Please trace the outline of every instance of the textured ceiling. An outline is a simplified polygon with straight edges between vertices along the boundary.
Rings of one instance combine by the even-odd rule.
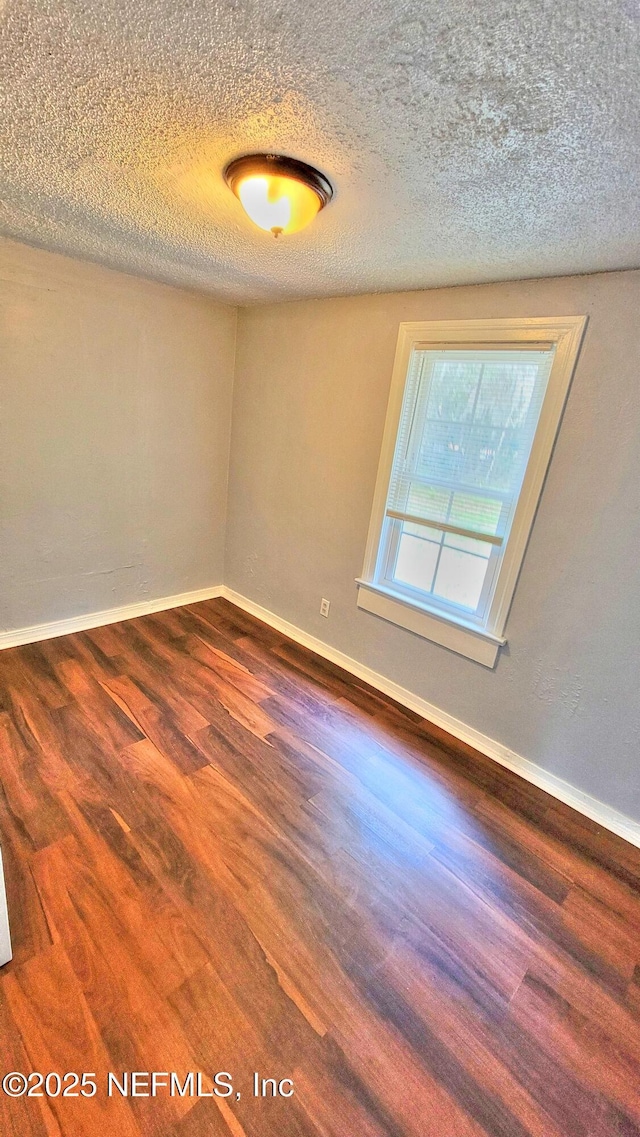
[[[167,281],[207,290],[222,299],[249,302],[640,266],[639,156],[640,0],[334,0],[314,5],[305,0],[0,0],[0,230],[15,238]],[[221,170],[231,157],[255,149],[288,153],[322,167],[336,186],[336,198],[307,231],[278,241],[254,229],[222,181]]]

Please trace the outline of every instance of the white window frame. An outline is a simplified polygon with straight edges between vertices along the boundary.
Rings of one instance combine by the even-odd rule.
[[[362,577],[357,578],[359,607],[493,669],[505,640],[506,623],[553,449],[587,321],[586,315],[561,317],[401,323],[400,327]],[[537,345],[556,350],[527,467],[484,625],[403,594],[375,580],[394,454],[410,360],[414,350],[518,348]]]

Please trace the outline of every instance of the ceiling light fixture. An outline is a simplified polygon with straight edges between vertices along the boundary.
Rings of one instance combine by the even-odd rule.
[[[225,180],[239,200],[250,219],[260,228],[277,236],[296,232],[306,227],[333,196],[333,189],[327,178],[317,170],[304,162],[286,156],[267,154],[250,154],[233,160],[224,171]]]

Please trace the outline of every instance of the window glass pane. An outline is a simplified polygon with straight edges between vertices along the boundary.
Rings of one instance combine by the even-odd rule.
[[[442,521],[446,520],[451,496],[451,491],[416,483],[410,485],[407,501],[406,512],[433,520]]]
[[[443,423],[432,421],[426,421],[418,459],[418,474],[438,480],[458,480],[463,470],[468,430],[464,425],[453,423]]]
[[[429,540],[439,544],[442,536],[442,532],[424,525],[407,522],[403,522],[402,528],[402,532],[419,538],[425,540]]]
[[[488,362],[484,367],[473,422],[495,426],[518,427],[525,425],[534,392],[538,369],[538,364]]]
[[[445,519],[455,525],[480,532],[493,535],[497,533],[502,509],[502,503],[494,499],[463,493],[454,493],[449,517]]]
[[[494,429],[474,426],[466,434],[464,459],[461,471],[461,481],[470,486],[474,485],[505,491],[519,483],[523,464],[528,454],[528,440],[523,439],[520,433],[509,429]]]
[[[531,353],[522,352],[522,360],[498,360],[495,352],[478,352],[475,359],[467,360],[433,358],[430,368],[425,368],[423,381],[428,387],[425,409],[413,423],[419,437],[412,445],[408,460],[421,475],[439,482],[457,481],[467,486],[485,486],[515,493],[519,487],[535,428],[545,385],[547,366],[552,356],[532,358]]]
[[[438,542],[424,539],[403,531],[400,538],[394,574],[394,579],[415,588],[427,592],[431,591],[433,579],[440,547]],[[414,532],[419,527],[411,526]]]
[[[445,546],[462,550],[473,553],[478,556],[488,559],[491,553],[493,547],[490,543],[472,539],[455,534],[446,533],[444,542]]]
[[[441,420],[463,422],[472,419],[478,385],[482,371],[482,364],[472,361],[463,362],[440,360],[434,363],[427,409],[427,418],[432,421]]]
[[[444,599],[473,610],[478,606],[487,569],[488,561],[483,558],[451,548],[444,547],[441,554],[434,589],[434,594]]]

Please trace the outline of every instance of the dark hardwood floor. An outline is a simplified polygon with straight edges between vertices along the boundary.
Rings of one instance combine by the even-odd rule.
[[[0,1097],[0,1137],[505,1137],[640,1137],[640,853],[536,789],[436,731],[400,707],[220,599],[0,653],[0,821],[15,957],[0,973],[0,1076],[12,1072],[95,1073],[95,1097]],[[175,1072],[188,1089],[183,1097],[158,1083],[156,1096],[107,1097],[107,1072]],[[201,1074],[204,1092],[217,1071],[233,1075],[232,1097],[190,1097],[187,1073]],[[294,1079],[293,1097],[254,1097],[253,1073],[261,1078]]]

